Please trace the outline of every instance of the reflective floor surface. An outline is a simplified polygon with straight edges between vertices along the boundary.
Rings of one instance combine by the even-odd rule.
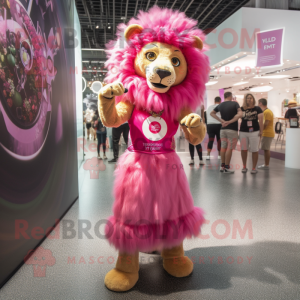
[[[89,300],[98,299],[217,299],[254,299],[300,299],[300,211],[299,186],[300,170],[286,169],[283,161],[272,159],[270,171],[260,171],[255,175],[241,173],[241,160],[239,151],[234,153],[232,163],[236,171],[233,175],[225,175],[219,172],[219,162],[216,156],[204,166],[198,166],[198,158],[195,159],[196,165],[191,168],[188,164],[190,159],[186,142],[180,141],[179,153],[189,182],[196,206],[202,207],[206,212],[206,223],[203,227],[202,236],[184,241],[185,252],[194,262],[194,272],[187,278],[173,278],[162,269],[162,262],[159,255],[140,253],[140,278],[137,284],[131,291],[124,293],[114,293],[105,288],[103,281],[105,274],[112,268],[117,257],[117,253],[103,237],[103,223],[111,213],[114,164],[108,164],[106,160],[99,163],[99,172],[95,172],[82,166],[80,172],[80,196],[59,225],[59,239],[46,239],[42,245],[45,249],[49,249],[55,258],[55,264],[46,267],[45,277],[41,277],[39,272],[30,265],[24,265],[0,291],[0,299],[85,299]],[[95,152],[89,150],[86,154],[86,160],[96,156]],[[87,228],[85,235],[79,228]],[[107,157],[112,158],[110,149]],[[261,155],[258,162],[264,162]],[[95,142],[89,141],[88,145]]]

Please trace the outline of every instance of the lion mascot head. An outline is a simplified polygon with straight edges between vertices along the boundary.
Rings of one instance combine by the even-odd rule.
[[[129,90],[126,94],[116,97],[116,102],[129,101],[134,104],[137,109],[145,109],[149,111],[165,111],[171,118],[177,118],[184,106],[194,110],[202,103],[205,90],[205,84],[209,78],[210,67],[208,57],[204,53],[207,48],[204,44],[205,36],[201,30],[196,27],[197,21],[186,17],[184,13],[154,6],[147,12],[140,11],[137,17],[130,20],[127,25],[119,24],[117,31],[117,39],[108,43],[106,52],[108,57],[106,64],[108,71],[105,82],[110,83],[117,81],[121,82]]]

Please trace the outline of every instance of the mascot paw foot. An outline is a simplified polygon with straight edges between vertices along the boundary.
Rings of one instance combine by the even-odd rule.
[[[171,275],[175,277],[185,277],[191,274],[193,270],[193,262],[186,256],[182,256],[180,257],[165,259],[163,261],[163,266],[166,271]]]
[[[134,273],[129,273],[121,271],[116,269],[113,269],[106,274],[104,282],[107,288],[113,291],[120,292],[128,291],[129,290],[134,287],[134,286],[138,280],[139,277],[138,272]]]

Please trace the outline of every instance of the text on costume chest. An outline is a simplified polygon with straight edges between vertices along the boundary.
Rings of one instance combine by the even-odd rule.
[[[143,147],[144,146],[146,151],[160,150],[163,145],[162,143],[143,143]]]

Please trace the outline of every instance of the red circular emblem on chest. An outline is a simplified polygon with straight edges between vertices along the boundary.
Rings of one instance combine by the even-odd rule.
[[[161,124],[155,121],[153,123],[152,121],[149,125],[149,128],[150,132],[155,134],[160,132],[161,130]]]

